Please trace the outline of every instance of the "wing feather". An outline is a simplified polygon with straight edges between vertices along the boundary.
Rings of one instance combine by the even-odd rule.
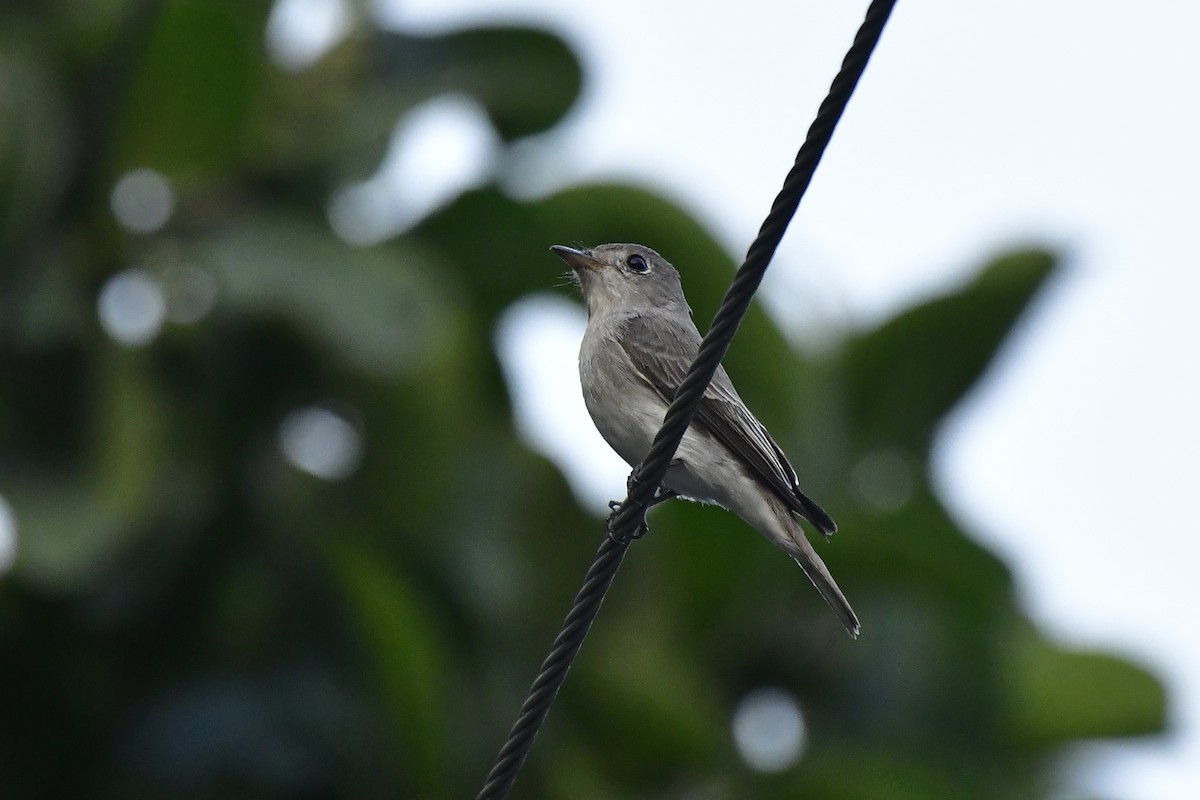
[[[806,519],[826,535],[836,532],[836,525],[830,516],[799,489],[797,476],[783,451],[740,399],[723,366],[718,368],[697,410],[694,421],[707,430],[753,473],[758,477],[794,512]],[[650,325],[644,317],[636,316],[627,321],[619,341],[639,375],[669,404],[672,400],[699,348],[700,337],[693,325]]]

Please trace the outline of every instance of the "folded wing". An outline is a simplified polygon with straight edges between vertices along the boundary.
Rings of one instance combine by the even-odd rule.
[[[836,525],[830,516],[799,489],[797,475],[779,446],[741,400],[723,367],[718,367],[692,421],[706,429],[782,500],[788,508],[813,524],[821,533],[828,535],[836,531]],[[637,372],[667,403],[671,402],[699,348],[700,336],[689,320],[680,325],[662,325],[660,318],[653,327],[641,316],[629,318],[620,342]]]

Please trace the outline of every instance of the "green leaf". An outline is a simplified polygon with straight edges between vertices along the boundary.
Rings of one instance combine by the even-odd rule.
[[[551,34],[523,28],[481,28],[440,36],[419,36],[379,30],[346,39],[311,68],[296,74],[269,73],[264,83],[264,95],[272,101],[257,110],[250,150],[256,166],[277,171],[282,179],[305,191],[312,191],[312,177],[331,187],[351,177],[365,177],[376,169],[402,116],[418,105],[440,95],[462,94],[478,102],[501,138],[507,141],[545,131],[561,119],[579,96],[581,71],[578,61],[562,41]],[[311,180],[302,184],[295,180],[300,174]]]
[[[0,249],[16,246],[49,211],[62,192],[69,177],[68,166],[71,160],[70,129],[63,95],[47,65],[22,42],[10,43],[11,31],[0,35],[0,161]]]
[[[615,241],[638,241],[654,247],[683,268],[690,299],[715,310],[717,298],[732,275],[733,265],[711,235],[675,204],[649,192],[625,186],[599,185],[570,189],[535,203],[519,202],[492,188],[464,194],[449,206],[422,223],[413,233],[413,238],[439,250],[457,267],[489,325],[504,308],[523,295],[563,284],[564,264],[548,250],[553,245],[580,241],[589,245]]]
[[[101,573],[135,537],[145,532],[142,527],[167,499],[168,455],[164,450],[166,435],[166,412],[159,386],[152,381],[144,354],[110,348],[100,362],[93,394],[95,418],[88,421],[94,432],[83,469],[68,475],[18,475],[5,491],[14,509],[22,539],[18,567],[25,578],[49,589],[64,590],[86,584]]]
[[[924,453],[938,423],[978,380],[1035,294],[1053,272],[1054,258],[1045,251],[1025,251],[1006,256],[990,264],[977,279],[961,291],[919,305],[849,343],[845,352],[846,397],[856,437],[864,447],[896,445]]]
[[[877,516],[848,513],[839,520],[845,528],[829,544],[827,558],[834,564],[845,563],[840,572],[847,590],[857,584],[878,588],[885,587],[907,594],[914,592],[936,600],[935,606],[951,617],[982,625],[992,618],[996,610],[1013,602],[1012,574],[1001,560],[967,536],[955,525],[939,502],[921,485],[915,496],[900,510],[881,519]]]
[[[247,218],[211,236],[195,240],[188,249],[189,257],[214,272],[219,284],[219,302],[240,311],[285,318],[321,341],[325,347],[357,368],[376,375],[401,375],[435,360],[452,345],[458,328],[434,281],[426,274],[432,265],[427,254],[399,243],[372,249],[353,248],[338,240],[323,223],[285,214]]]
[[[1006,692],[1007,725],[1013,738],[1023,745],[1040,747],[1051,746],[1073,740],[1134,736],[1162,732],[1166,723],[1166,695],[1164,686],[1153,674],[1131,662],[1105,653],[1068,650],[1054,646],[1030,629],[1021,629],[1014,635],[1003,664],[1003,685]]]
[[[173,173],[224,169],[229,165],[241,144],[245,120],[255,93],[263,50],[259,38],[266,4],[229,0],[172,0],[165,5],[155,22],[123,107],[118,126],[117,157],[120,168],[146,166]]]
[[[645,601],[626,603],[589,641],[589,651],[576,667],[577,682],[563,704],[576,711],[576,720],[587,720],[586,729],[577,732],[600,745],[617,741],[621,751],[638,757],[620,759],[607,767],[610,774],[622,777],[629,786],[663,785],[672,774],[691,763],[718,758],[726,744],[730,711],[722,707],[721,695],[704,666],[688,656],[675,634],[676,623],[668,609]]]
[[[444,746],[444,707],[446,670],[449,659],[438,633],[439,624],[430,614],[437,604],[423,595],[416,585],[385,565],[383,561],[342,542],[329,547],[330,560],[351,609],[351,620],[369,660],[373,679],[388,707],[394,722],[397,738],[405,744],[398,752],[428,791],[443,784],[445,777],[445,758],[451,751]]]
[[[415,83],[431,96],[443,92],[465,92],[480,101],[502,139],[511,140],[544,131],[560,120],[577,100],[582,82],[582,71],[576,56],[559,37],[529,28],[475,28],[439,37],[418,37],[382,32],[371,41],[372,72],[385,83],[401,83],[401,93],[408,93]]]

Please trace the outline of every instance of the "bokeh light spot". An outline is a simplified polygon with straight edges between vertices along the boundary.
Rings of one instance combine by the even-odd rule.
[[[0,576],[6,574],[15,562],[17,545],[17,537],[16,522],[10,506],[1,494],[0,497]]]
[[[328,206],[330,227],[346,242],[358,246],[368,246],[404,232],[469,188],[480,184],[490,175],[496,158],[497,144],[494,131],[485,111],[474,98],[448,93],[414,107],[399,121],[392,135],[387,155],[376,174],[366,180],[348,186],[335,193]]]
[[[909,462],[902,454],[892,450],[876,450],[863,457],[853,468],[851,479],[854,492],[867,508],[877,513],[885,514],[897,512],[908,503],[914,491],[914,477]]]
[[[314,63],[349,32],[351,19],[345,0],[277,0],[270,13],[266,29],[266,41],[268,52],[277,65],[288,71],[301,71]]]
[[[170,183],[161,173],[151,169],[142,168],[130,171],[122,176],[115,185],[110,198],[112,210],[118,222],[129,231],[142,234],[152,233],[165,225],[174,210],[174,195]]]
[[[292,412],[282,421],[279,432],[279,445],[287,460],[295,467],[321,479],[335,481],[348,477],[359,465],[362,453],[362,438],[358,430],[346,419],[324,407],[314,406]]]
[[[344,188],[336,192],[330,201],[328,209],[329,222],[334,231],[343,241],[356,246],[368,246],[384,240],[392,228],[392,219],[394,215],[392,197],[381,182],[373,179]]]
[[[190,264],[173,264],[163,270],[162,278],[166,299],[166,316],[169,321],[179,324],[191,324],[197,322],[210,312],[216,300],[217,288],[216,282],[212,275],[200,267]]]
[[[166,301],[161,286],[153,277],[141,270],[131,269],[112,277],[102,288],[98,301],[98,314],[101,325],[110,337],[121,344],[129,346],[142,346],[151,341],[162,327],[166,314]]]
[[[799,759],[806,742],[806,728],[799,706],[791,693],[776,687],[766,687],[749,693],[740,702],[733,716],[733,738],[740,756],[753,770],[769,773],[780,772],[790,767]]]

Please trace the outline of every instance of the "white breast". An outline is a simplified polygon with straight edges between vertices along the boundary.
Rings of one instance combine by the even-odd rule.
[[[579,362],[583,398],[595,425],[605,440],[632,467],[642,462],[661,426],[668,405],[639,377],[617,340],[622,319],[614,314],[591,320],[581,346]],[[726,449],[705,432],[690,427],[682,441],[664,480],[664,486],[693,499],[729,506],[731,498],[727,494],[737,487],[724,485],[732,478],[737,485],[749,480],[743,468]]]
[[[631,363],[616,339],[622,319],[618,315],[610,314],[590,321],[580,349],[579,364],[582,391],[585,403],[596,427],[612,448],[631,466],[638,464],[644,457],[665,415],[666,405],[655,392],[637,377]]]

